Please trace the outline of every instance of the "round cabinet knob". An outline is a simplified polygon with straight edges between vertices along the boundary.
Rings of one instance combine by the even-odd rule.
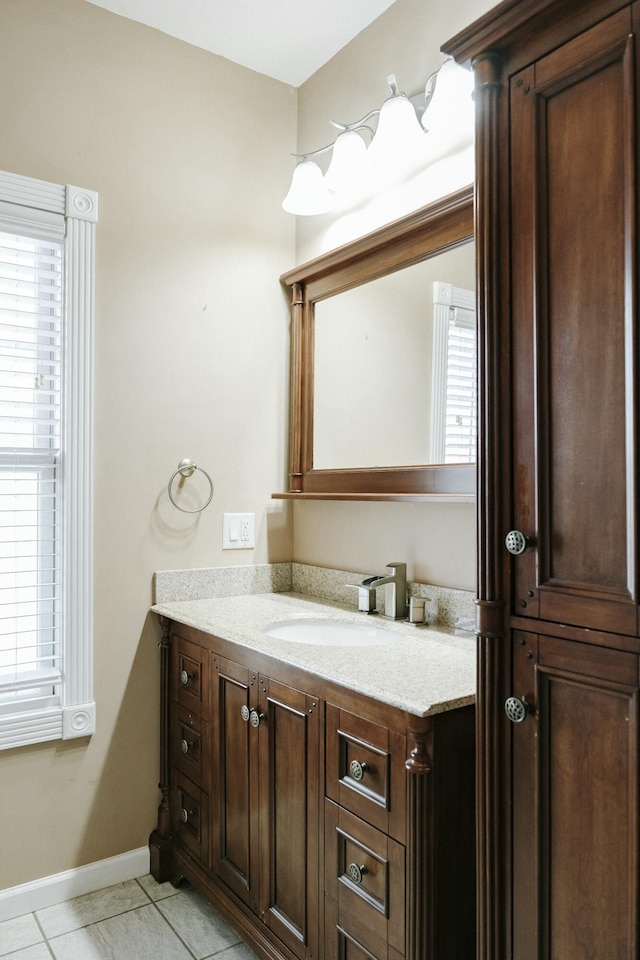
[[[531,543],[531,538],[526,537],[520,530],[510,530],[506,536],[505,541],[505,545],[509,553],[515,556],[521,555]]]
[[[190,680],[194,679],[195,675],[193,672],[188,672],[184,669],[180,674],[180,680],[181,684],[186,686]]]
[[[505,702],[505,712],[508,718],[514,723],[520,723],[524,721],[529,711],[529,705],[524,698],[509,697]]]
[[[364,876],[367,872],[365,865],[359,865],[355,863],[349,864],[347,872],[350,879],[356,884],[361,884]]]
[[[193,746],[193,742],[187,741],[186,739],[182,739],[180,743],[180,747],[183,754],[187,754]]]
[[[180,812],[180,819],[183,824],[187,824],[189,820],[190,816],[192,816],[193,811],[188,811],[183,807]]]
[[[350,762],[349,769],[352,779],[360,782],[363,778],[365,773],[368,769],[367,763],[361,763],[355,759]]]
[[[247,705],[243,704],[241,708],[241,716],[242,720],[246,722],[249,721],[250,715],[250,711]]]
[[[254,709],[250,711],[249,719],[252,726],[256,729],[265,719],[265,715],[261,713]]]

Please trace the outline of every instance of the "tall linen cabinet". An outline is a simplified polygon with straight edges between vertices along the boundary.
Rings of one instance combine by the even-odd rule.
[[[475,72],[477,181],[476,186],[480,389],[478,493],[479,569],[478,595],[479,677],[477,706],[479,881],[478,960],[627,960],[638,957],[638,706],[640,643],[638,595],[639,534],[638,519],[638,47],[640,4],[601,0],[507,0],[442,47]]]

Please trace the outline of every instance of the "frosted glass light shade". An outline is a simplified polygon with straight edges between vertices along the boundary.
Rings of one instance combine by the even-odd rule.
[[[428,131],[435,134],[450,133],[453,140],[458,139],[465,134],[472,137],[474,127],[473,76],[470,71],[460,66],[453,60],[447,60],[438,72],[433,95],[422,117],[422,126]]]
[[[326,185],[331,192],[344,196],[350,196],[359,195],[366,191],[372,180],[372,168],[366,145],[363,139],[356,131],[346,130],[338,136],[333,146],[332,158],[324,179]]]
[[[374,164],[381,169],[411,169],[420,164],[426,157],[426,147],[425,134],[418,120],[414,107],[406,96],[400,94],[387,99],[381,107],[377,129],[369,149],[369,154]]]
[[[315,215],[327,212],[333,206],[333,200],[324,180],[320,167],[314,161],[304,160],[295,167],[290,188],[282,203],[282,207],[286,212],[298,215]]]

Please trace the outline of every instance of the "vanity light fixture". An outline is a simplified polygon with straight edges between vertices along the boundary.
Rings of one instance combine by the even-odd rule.
[[[375,166],[386,179],[398,177],[412,168],[421,168],[426,162],[426,143],[425,130],[421,125],[417,113],[426,103],[426,91],[423,103],[414,104],[397,86],[395,75],[391,74],[386,78],[392,94],[382,105],[379,112],[377,128],[369,149],[369,153]]]
[[[449,58],[427,80],[424,92],[410,98],[399,90],[394,73],[386,77],[391,94],[378,109],[374,109],[354,123],[346,124],[330,121],[340,132],[334,141],[313,151],[298,155],[290,188],[282,204],[284,211],[297,215],[315,215],[327,212],[336,205],[347,200],[352,203],[372,192],[376,184],[391,185],[424,168],[429,160],[429,139],[452,132],[452,143],[465,137],[470,140],[473,127],[472,74]],[[325,175],[314,158],[330,151],[332,156]]]

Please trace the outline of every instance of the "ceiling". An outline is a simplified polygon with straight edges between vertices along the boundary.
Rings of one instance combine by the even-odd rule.
[[[278,80],[297,87],[302,83],[391,5],[396,0],[231,0],[102,0],[87,1],[120,15],[144,24]]]

